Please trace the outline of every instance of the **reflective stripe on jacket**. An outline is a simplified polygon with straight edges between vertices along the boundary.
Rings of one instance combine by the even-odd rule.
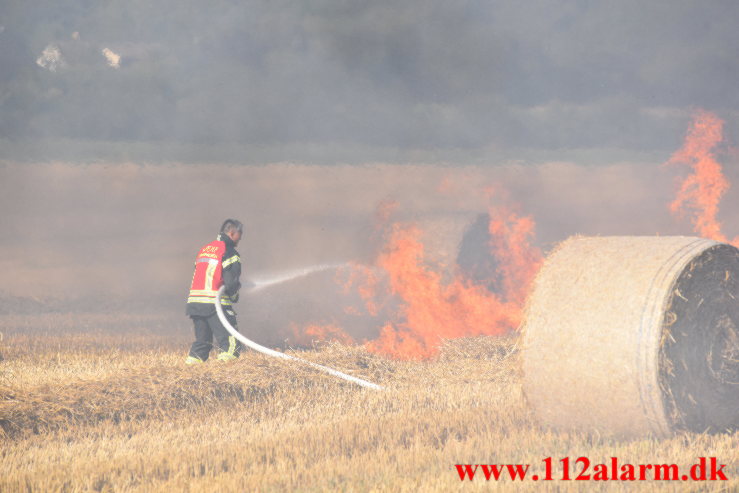
[[[187,302],[187,315],[195,315],[206,316],[214,312],[217,293],[222,285],[226,285],[226,292],[222,298],[222,305],[230,305],[238,299],[238,291],[240,287],[239,279],[241,271],[240,257],[234,246],[233,242],[226,234],[220,234],[217,239],[201,248],[195,260],[195,266]]]

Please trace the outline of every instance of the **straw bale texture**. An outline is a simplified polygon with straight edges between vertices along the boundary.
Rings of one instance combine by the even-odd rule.
[[[565,241],[549,256],[536,279],[528,303],[523,339],[524,391],[539,420],[553,428],[589,431],[618,436],[668,435],[679,430],[714,432],[739,428],[739,272],[739,250],[731,246],[695,237],[574,237]]]

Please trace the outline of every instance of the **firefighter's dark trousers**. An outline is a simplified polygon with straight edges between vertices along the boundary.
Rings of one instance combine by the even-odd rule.
[[[188,355],[198,358],[203,361],[207,360],[212,347],[215,347],[218,353],[226,353],[235,357],[239,356],[241,348],[240,342],[228,332],[220,321],[216,313],[206,317],[198,316],[191,316],[194,323],[194,328],[196,340],[192,345]],[[237,328],[235,313],[229,308],[223,308],[227,319],[234,328]],[[215,344],[212,343],[215,338]]]

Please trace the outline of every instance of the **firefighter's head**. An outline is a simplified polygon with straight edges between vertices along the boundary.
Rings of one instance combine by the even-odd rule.
[[[221,233],[226,235],[233,241],[235,245],[238,245],[243,233],[243,226],[241,222],[237,220],[233,219],[226,219],[221,228]]]

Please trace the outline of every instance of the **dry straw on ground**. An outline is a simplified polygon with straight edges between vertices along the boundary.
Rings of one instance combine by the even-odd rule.
[[[531,464],[530,474],[543,474],[542,458],[585,457],[604,464],[612,457],[635,464],[674,463],[685,469],[701,456],[713,455],[726,464],[730,481],[707,485],[692,482],[686,486],[727,491],[739,487],[739,435],[682,433],[665,440],[643,439],[620,441],[579,432],[554,433],[538,428],[522,395],[518,338],[477,337],[445,342],[439,358],[423,362],[387,360],[358,347],[329,344],[299,354],[303,357],[383,384],[387,390],[377,393],[308,369],[247,351],[239,361],[224,366],[212,360],[200,367],[187,367],[183,361],[191,336],[187,333],[168,339],[158,333],[130,335],[115,332],[116,317],[111,317],[109,331],[47,334],[26,334],[5,328],[6,359],[0,363],[0,420],[5,420],[6,434],[0,438],[0,492],[54,491],[142,492],[201,491],[326,491],[431,492],[495,490],[514,491],[675,491],[674,482],[607,483],[588,481],[486,481],[481,477],[461,483],[454,464],[476,463]]]
[[[601,433],[628,436],[652,434],[663,437],[681,429],[699,432],[731,430],[739,427],[739,302],[739,249],[704,239],[688,237],[575,237],[564,242],[549,257],[538,276],[527,309],[523,346],[524,390],[539,419],[559,429],[595,430]]]

